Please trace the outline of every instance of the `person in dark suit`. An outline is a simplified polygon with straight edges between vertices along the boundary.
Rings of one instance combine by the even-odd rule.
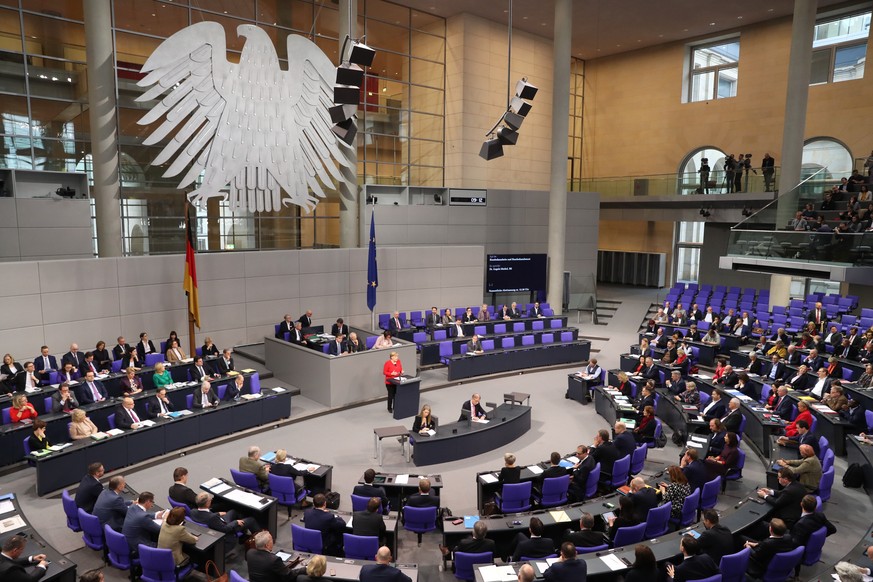
[[[390,549],[385,546],[380,547],[375,556],[376,564],[367,564],[362,567],[358,578],[360,582],[411,582],[411,578],[398,569],[390,565],[392,558]]]
[[[791,399],[787,396],[788,390],[786,386],[782,385],[777,388],[776,396],[773,405],[767,405],[767,408],[784,420],[789,421],[793,412],[793,407]]]
[[[736,386],[739,382],[739,375],[734,371],[732,366],[729,364],[724,367],[724,372],[721,377],[714,381],[716,382],[714,383],[721,384],[726,388],[730,388]]]
[[[294,343],[300,345],[306,345],[305,336],[302,324],[298,321],[293,323],[292,329],[289,335],[289,342]]]
[[[348,339],[345,344],[348,353],[357,353],[366,351],[366,342],[359,340],[356,332],[352,332],[348,335]]]
[[[836,348],[835,355],[840,358],[846,360],[856,360],[858,356],[858,348],[851,342],[849,338],[844,338],[840,346]]]
[[[68,384],[64,383],[59,386],[58,391],[52,394],[51,401],[52,402],[51,407],[53,413],[68,413],[74,409],[78,408],[79,404],[75,396],[71,390]]]
[[[827,519],[823,512],[816,512],[817,501],[815,497],[811,495],[805,495],[801,501],[801,516],[790,530],[791,537],[796,546],[805,546],[811,535],[822,527],[826,527],[826,536],[833,535],[837,531],[835,526]]]
[[[724,445],[720,453],[716,457],[711,447],[708,451],[709,455],[705,461],[709,475],[710,480],[717,476],[724,477],[730,469],[736,467],[739,459],[737,434],[733,432],[726,432],[724,439]]]
[[[234,377],[233,380],[226,385],[224,397],[224,401],[233,401],[238,400],[243,392],[245,384],[245,376],[239,374]]]
[[[608,533],[610,541],[614,540],[616,534],[619,529],[623,527],[633,526],[639,523],[634,517],[635,513],[634,509],[633,502],[629,496],[621,496],[619,499],[619,510],[616,515],[608,518]]]
[[[441,324],[442,319],[438,309],[436,306],[433,306],[428,314],[427,313],[426,323],[428,331],[432,333],[435,328]]]
[[[201,355],[204,357],[211,357],[218,356],[220,352],[217,346],[216,346],[211,338],[207,336],[204,340],[204,344],[201,349]]]
[[[188,480],[188,470],[184,467],[178,467],[174,469],[173,476],[174,484],[169,487],[168,495],[170,499],[178,503],[182,503],[186,505],[191,509],[196,508],[196,499],[197,495],[192,489],[187,486]]]
[[[567,474],[567,471],[564,467],[560,466],[561,456],[559,452],[552,452],[550,455],[550,465],[538,476],[538,480],[541,482],[548,478],[561,477]]]
[[[613,443],[609,441],[609,431],[602,429],[595,435],[593,451],[591,453],[596,463],[600,463],[601,469],[601,481],[605,481],[611,478],[614,462],[620,458],[618,450]]]
[[[349,334],[349,326],[345,324],[343,318],[338,318],[334,324],[332,325],[330,334],[334,336],[342,335],[347,337]]]
[[[149,338],[147,332],[142,332],[139,336],[140,340],[136,346],[137,355],[139,359],[139,361],[144,363],[147,355],[157,353],[153,342]]]
[[[721,454],[725,444],[725,437],[727,433],[719,418],[715,418],[710,420],[709,424],[710,434],[709,433],[708,453],[717,456]]]
[[[352,494],[364,497],[378,497],[381,502],[383,513],[386,514],[389,512],[389,502],[385,488],[373,485],[376,475],[376,470],[369,468],[363,473],[364,484],[358,484],[353,489]]]
[[[125,397],[119,406],[115,410],[115,423],[117,428],[124,430],[136,429],[140,427],[141,420],[139,415],[134,408],[134,400],[129,397]]]
[[[161,417],[166,417],[170,412],[174,411],[174,407],[167,395],[167,388],[162,386],[156,390],[155,394],[147,398],[145,402],[146,415],[149,419],[153,419]]]
[[[825,327],[828,321],[826,312],[823,307],[821,302],[817,302],[814,309],[811,309],[808,316],[808,321],[816,324],[815,325],[816,329],[823,329],[822,323]]]
[[[324,494],[318,492],[313,499],[313,507],[304,511],[304,526],[309,529],[321,531],[325,555],[342,556],[342,534],[346,526],[345,521],[328,510],[326,506],[326,498]]]
[[[587,573],[587,565],[585,561],[577,559],[577,554],[575,546],[571,542],[566,542],[561,545],[559,561],[552,564],[543,574],[545,582],[585,582]]]
[[[369,499],[366,509],[362,511],[353,512],[352,531],[353,535],[362,536],[373,536],[378,537],[380,545],[385,538],[386,532],[386,525],[383,517],[379,512],[381,501],[379,497],[374,496]]]
[[[782,489],[778,491],[764,488],[758,489],[757,495],[773,507],[771,516],[782,520],[790,529],[801,516],[801,501],[807,493],[805,487],[797,481],[793,471],[787,467],[782,467],[778,473],[778,481]]]
[[[216,369],[221,376],[226,376],[229,371],[235,371],[234,362],[232,356],[232,350],[228,348],[223,350],[221,357],[215,360]]]
[[[786,378],[786,384],[794,390],[803,391],[807,389],[809,385],[808,367],[805,365],[800,365],[798,371]]]
[[[717,390],[713,390],[711,394],[711,401],[700,411],[706,421],[708,421],[714,418],[720,419],[726,414],[726,405],[725,400],[721,397],[721,393]]]
[[[472,308],[468,307],[465,311],[461,318],[462,323],[476,323],[477,321],[476,317],[473,312]]]
[[[284,449],[278,449],[276,452],[275,461],[270,467],[270,474],[282,477],[289,477],[294,479],[295,483],[295,487],[299,490],[305,487],[304,477],[306,473],[295,468],[292,464],[286,463],[287,457],[287,451]],[[305,504],[304,507],[309,506]]]
[[[276,331],[275,336],[278,339],[284,339],[286,333],[290,333],[292,341],[294,338],[294,329],[295,325],[290,314],[285,314],[282,321],[278,325],[278,331]]]
[[[121,476],[116,476],[111,478],[106,489],[102,491],[97,499],[93,509],[93,515],[99,519],[101,525],[108,525],[115,531],[121,532],[127,513],[127,508],[131,502],[125,501],[121,494],[125,487],[125,479]]]
[[[535,302],[528,313],[528,317],[535,317],[537,318],[544,317],[544,313],[542,308],[539,302]]]
[[[33,359],[36,375],[39,380],[40,385],[44,386],[49,384],[49,372],[58,370],[58,364],[55,356],[50,355],[48,346],[43,345],[41,348],[41,355]]]
[[[778,518],[772,518],[769,523],[769,537],[759,542],[747,541],[744,546],[751,548],[750,558],[746,573],[751,579],[761,579],[770,562],[776,554],[793,550],[796,546],[790,536],[786,535],[788,529],[783,521]]]
[[[642,412],[642,417],[639,423],[635,428],[633,432],[633,436],[636,444],[641,444],[654,442],[655,438],[655,433],[657,426],[655,419],[654,407],[650,406],[645,406]]]
[[[536,517],[531,517],[529,521],[529,537],[519,531],[513,542],[514,549],[512,555],[512,561],[517,562],[523,557],[530,558],[541,558],[553,554],[555,550],[552,539],[547,537],[543,537],[543,525],[541,520]]]
[[[9,536],[3,543],[0,555],[0,580],[7,582],[35,582],[44,576],[48,567],[45,554],[39,554],[23,557],[24,550],[26,543],[26,538],[23,534]],[[28,569],[30,565],[34,566],[29,572]]]
[[[421,479],[419,482],[418,492],[409,496],[404,504],[412,507],[440,507],[440,502],[439,497],[431,494],[431,484],[429,479]]]
[[[82,398],[80,403],[84,405],[105,400],[107,397],[107,393],[105,388],[102,383],[94,379],[93,373],[89,372],[86,375],[82,383],[81,392]]]
[[[204,491],[196,495],[195,502],[196,509],[191,511],[191,519],[196,522],[205,525],[210,529],[224,533],[225,546],[228,551],[233,550],[237,542],[236,533],[241,532],[257,533],[261,529],[254,517],[239,518],[234,510],[219,513],[212,510],[212,496]]]
[[[345,336],[342,334],[338,334],[333,341],[330,342],[328,351],[329,355],[335,356],[339,356],[346,352],[347,350],[345,342]]]
[[[697,489],[701,490],[708,479],[708,473],[705,465],[703,461],[699,459],[699,454],[696,448],[688,447],[680,462],[680,466],[688,481],[691,491]]]
[[[192,367],[190,369],[190,374],[191,380],[199,383],[205,380],[210,379],[213,375],[212,371],[206,367],[202,356],[195,356]]]
[[[395,311],[392,316],[389,320],[389,325],[388,329],[393,335],[397,335],[397,334],[404,329],[400,317],[399,311]]]
[[[750,374],[761,375],[763,368],[763,363],[757,356],[756,352],[750,352],[749,355],[750,360],[746,368],[746,372]]]
[[[741,424],[743,415],[740,409],[740,402],[738,398],[732,398],[729,402],[727,411],[724,417],[721,418],[721,422],[727,432],[738,432]]]
[[[481,398],[478,393],[474,393],[470,400],[463,402],[461,414],[459,418],[459,422],[468,418],[469,416],[473,420],[477,420],[486,418],[486,413],[480,402]]]
[[[667,577],[675,582],[686,582],[689,580],[697,580],[707,578],[719,573],[719,568],[709,555],[699,553],[699,547],[698,540],[690,535],[684,535],[680,542],[680,549],[683,555],[683,560],[677,567],[671,563],[667,563],[666,567]]]
[[[657,492],[654,488],[646,486],[645,481],[639,477],[634,477],[630,483],[630,488],[631,492],[628,496],[633,504],[634,512],[633,517],[637,524],[646,520],[650,509],[657,507],[659,503]]]
[[[651,582],[658,579],[659,573],[656,559],[652,550],[648,545],[639,544],[634,547],[635,560],[630,569],[626,571],[624,578],[624,582]]]
[[[485,521],[481,520],[474,523],[472,537],[462,539],[453,549],[443,545],[439,546],[441,551],[444,556],[448,556],[450,552],[477,553],[492,552],[492,557],[496,550],[496,546],[495,541],[487,538],[488,527]]]
[[[579,460],[571,470],[572,476],[569,489],[569,494],[573,500],[578,501],[584,500],[588,478],[591,471],[595,468],[597,461],[589,453],[589,448],[585,445],[579,445],[576,450],[576,456]]]
[[[625,423],[617,420],[614,426],[615,433],[614,443],[619,452],[619,458],[623,457],[626,455],[632,455],[636,447],[636,442],[632,433],[628,432]]]
[[[117,339],[117,344],[113,347],[112,352],[112,357],[113,361],[121,360],[127,352],[129,348],[124,337],[120,335]]]
[[[655,367],[653,358],[651,356],[647,356],[645,362],[645,366],[642,371],[641,374],[642,377],[648,380],[653,380],[657,386],[660,379],[660,376],[656,367]]]
[[[219,404],[219,400],[211,388],[211,384],[207,381],[201,383],[200,392],[195,392],[193,396],[192,403],[193,408],[198,409],[213,407],[217,407]]]
[[[786,364],[779,358],[778,354],[773,354],[771,358],[771,365],[767,372],[762,379],[763,379],[765,383],[773,384],[777,380],[783,380],[786,373]]]
[[[254,535],[254,547],[246,552],[246,561],[248,568],[248,579],[252,582],[290,582],[292,578],[292,573],[290,569],[281,558],[272,552],[273,546],[273,539],[269,531],[263,530]]]
[[[654,388],[654,384],[650,384],[647,382],[642,388],[640,397],[636,405],[637,412],[641,417],[646,407],[650,407],[655,408]]]
[[[522,317],[521,311],[520,311],[516,302],[512,302],[510,307],[509,312],[510,317],[514,319],[518,319]]]
[[[79,486],[76,491],[75,498],[76,506],[84,510],[85,512],[93,514],[96,501],[104,489],[99,480],[104,475],[104,468],[101,462],[93,462],[88,467],[88,471],[81,480]]]
[[[141,379],[136,374],[136,370],[133,366],[126,369],[126,376],[121,379],[121,392],[125,395],[130,395],[137,394],[143,391],[144,387]],[[90,370],[86,375],[86,379],[91,374]]]
[[[77,344],[73,343],[70,347],[70,351],[65,354],[62,358],[62,363],[71,362],[76,371],[83,367],[84,363],[84,353],[80,352]]]
[[[19,362],[15,362],[11,355],[7,353],[3,358],[3,362],[0,366],[0,375],[4,375],[6,376],[1,387],[3,393],[9,393],[17,391],[16,380],[17,375],[23,373],[24,368]]]
[[[714,563],[719,564],[722,557],[733,552],[734,547],[733,536],[730,530],[719,522],[719,514],[713,509],[708,509],[703,512],[703,524],[705,529],[701,534],[697,541],[700,552],[707,554],[712,559]]]
[[[564,541],[572,543],[576,547],[594,547],[608,544],[609,540],[603,532],[594,531],[595,521],[593,516],[589,513],[583,512],[580,517],[579,523],[580,527],[579,531],[573,532],[568,529],[565,533]]]
[[[791,437],[781,436],[777,439],[777,443],[784,446],[794,448],[798,448],[802,445],[806,444],[812,447],[816,456],[820,456],[820,446],[818,437],[812,434],[809,429],[809,423],[804,420],[798,420],[795,425],[797,433]]]
[[[307,310],[298,320],[301,324],[302,328],[306,329],[312,327],[313,323],[312,317],[313,313],[311,310]]]

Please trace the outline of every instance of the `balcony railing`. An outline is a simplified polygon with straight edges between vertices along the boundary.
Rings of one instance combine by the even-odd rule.
[[[699,173],[667,174],[656,174],[636,176],[589,178],[568,181],[569,191],[600,192],[601,198],[635,196],[677,196],[695,194],[722,194],[731,192],[725,172],[719,170],[711,172],[706,185],[702,185]],[[765,180],[760,168],[743,174],[740,192],[766,192]],[[778,166],[774,171],[769,190],[774,192],[778,187],[779,170]]]

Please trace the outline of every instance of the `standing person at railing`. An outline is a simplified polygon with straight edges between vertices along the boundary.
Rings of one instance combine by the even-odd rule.
[[[733,154],[731,154],[725,159],[723,167],[725,174],[725,189],[727,193],[733,192],[734,184],[734,177],[737,167],[737,163]]]
[[[765,153],[761,165],[762,172],[764,180],[765,192],[771,192],[774,186],[775,160],[769,153]]]
[[[740,153],[735,158],[734,188],[733,192],[742,192],[742,180],[744,168],[744,154]]]
[[[701,163],[700,169],[698,171],[700,178],[700,186],[697,193],[704,194],[708,194],[709,183],[710,167],[708,163],[708,158],[702,158]]]

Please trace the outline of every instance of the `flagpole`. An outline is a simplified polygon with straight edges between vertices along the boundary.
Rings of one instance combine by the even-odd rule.
[[[189,349],[189,354],[192,358],[196,356],[195,339],[195,323],[193,314],[190,310],[186,292],[186,309],[188,316]],[[188,243],[189,223],[189,213],[190,203],[186,195],[185,208],[185,225],[186,247]]]

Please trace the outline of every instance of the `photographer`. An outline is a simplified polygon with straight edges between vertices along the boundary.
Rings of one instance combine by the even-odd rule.
[[[698,171],[700,178],[700,186],[698,189],[698,194],[708,194],[708,188],[710,171],[710,167],[708,163],[708,158],[702,158],[701,163],[700,169]]]
[[[724,161],[724,166],[726,190],[727,193],[732,193],[734,190],[735,181],[734,179],[737,168],[737,162],[734,155],[730,154]]]

